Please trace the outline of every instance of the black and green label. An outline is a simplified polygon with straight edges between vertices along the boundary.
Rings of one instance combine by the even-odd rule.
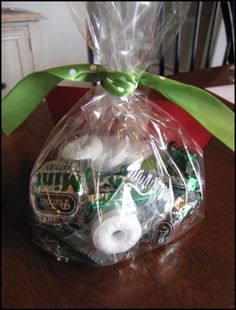
[[[31,182],[34,194],[33,203],[34,209],[40,221],[47,224],[66,224],[75,214],[78,211],[80,198],[85,192],[84,188],[81,184],[81,170],[77,163],[69,163],[63,160],[62,161],[56,160],[44,164],[35,174]]]
[[[37,209],[42,212],[45,212],[58,214],[58,213],[62,214],[66,214],[68,215],[74,212],[76,208],[76,204],[77,204],[75,199],[72,195],[59,193],[40,193],[35,196],[36,205]]]

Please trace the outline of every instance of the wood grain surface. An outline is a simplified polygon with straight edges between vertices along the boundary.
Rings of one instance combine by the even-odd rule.
[[[30,173],[34,163],[53,125],[46,103],[44,101],[27,121],[11,136],[2,135],[2,308],[9,308],[234,308],[234,243],[234,153],[213,137],[204,149],[206,185],[205,219],[183,237],[168,245],[139,256],[134,259],[110,266],[99,268],[90,267],[81,263],[59,263],[52,257],[38,249],[32,242],[29,214],[29,203],[28,194]],[[174,76],[177,80],[203,87],[221,85],[229,83],[230,70],[227,66],[213,69],[201,70]],[[149,97],[156,96],[155,92],[151,92]]]

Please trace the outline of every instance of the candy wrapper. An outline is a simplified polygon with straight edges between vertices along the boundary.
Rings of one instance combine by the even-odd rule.
[[[204,217],[204,191],[205,187],[203,153],[198,145],[176,120],[158,106],[153,104],[142,91],[137,88],[138,84],[156,88],[169,99],[184,106],[187,99],[201,103],[201,95],[209,101],[216,99],[196,88],[150,74],[144,72],[156,59],[161,46],[162,53],[169,47],[185,19],[189,6],[189,2],[88,2],[83,13],[77,2],[72,2],[67,4],[73,17],[91,48],[96,52],[100,65],[77,65],[47,70],[47,74],[56,75],[46,82],[44,95],[63,78],[79,81],[88,80],[97,84],[61,119],[48,138],[33,168],[30,179],[30,197],[34,242],[59,260],[68,261],[80,261],[97,266],[104,266],[117,263],[164,245],[185,234]],[[197,118],[205,125],[205,112]],[[41,73],[40,80],[45,81],[46,73]],[[210,130],[216,124],[208,121]],[[184,95],[178,96],[181,89]]]

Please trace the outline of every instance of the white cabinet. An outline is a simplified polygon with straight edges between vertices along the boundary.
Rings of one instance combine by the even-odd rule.
[[[27,75],[31,73],[42,69],[43,61],[42,48],[39,23],[39,21],[46,18],[40,14],[32,12],[7,10],[2,12],[2,82],[6,85],[2,92],[2,97],[6,95],[13,87],[18,82]]]

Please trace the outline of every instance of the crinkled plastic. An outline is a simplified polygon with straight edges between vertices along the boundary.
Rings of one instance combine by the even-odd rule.
[[[164,245],[183,235],[204,217],[204,191],[205,183],[204,176],[203,153],[197,144],[173,117],[151,102],[142,91],[136,89],[132,95],[122,98],[112,95],[98,85],[90,90],[60,121],[49,136],[32,171],[30,181],[30,199],[32,207],[34,242],[59,260],[70,261],[80,261],[97,266],[111,265]],[[188,3],[178,2],[89,2],[86,23],[86,30],[98,52],[103,64],[114,70],[135,70],[145,69],[154,59],[155,34],[160,34],[157,26],[159,17],[164,6],[169,13],[163,18],[173,26],[172,32],[169,25],[166,29],[172,34],[183,21],[183,13],[186,15]]]
[[[95,51],[100,63],[113,70],[134,72],[136,70],[146,70],[150,64],[154,63],[163,56],[172,43],[186,18],[189,7],[191,2],[140,2],[76,2],[66,2],[75,22],[91,49]]]

